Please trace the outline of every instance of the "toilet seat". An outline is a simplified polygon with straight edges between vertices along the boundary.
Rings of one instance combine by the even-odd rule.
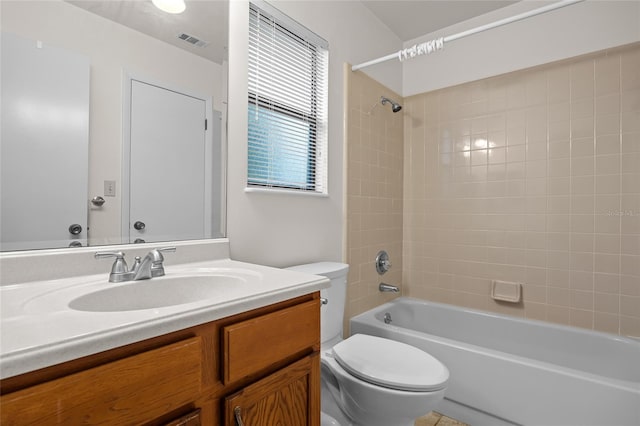
[[[335,359],[341,367],[354,376],[369,383],[397,390],[428,392],[443,389],[448,381],[449,371],[442,363],[429,354],[415,347],[400,342],[369,335],[356,334],[334,346],[332,352]]]

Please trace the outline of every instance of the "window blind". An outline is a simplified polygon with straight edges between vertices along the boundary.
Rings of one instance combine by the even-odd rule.
[[[249,41],[248,122],[248,185],[319,192],[326,193],[327,107],[327,75],[328,59],[327,42],[282,14],[268,12],[250,3]]]

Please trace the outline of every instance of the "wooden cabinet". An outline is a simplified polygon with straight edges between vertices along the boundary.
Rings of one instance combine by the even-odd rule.
[[[212,322],[4,380],[0,382],[0,425],[135,424],[185,426],[210,425],[236,425],[235,407],[246,426],[267,426],[276,424],[318,426],[320,422],[320,378],[319,355],[320,337],[319,294],[315,293]]]
[[[163,426],[200,426],[202,425],[201,421],[200,408],[190,413],[167,423]]]
[[[303,352],[308,348],[317,345],[319,330],[320,314],[316,301],[310,301],[275,312],[252,318],[223,327],[224,377],[224,382],[229,383],[256,372],[269,366],[280,360],[289,358]]]
[[[109,422],[128,424],[147,419],[152,419],[185,405],[198,398],[201,388],[201,341],[198,336],[150,351],[33,386],[2,396],[1,425],[76,424],[103,424]]]
[[[314,378],[318,354],[314,354],[292,364],[261,380],[246,387],[225,399],[225,426],[272,425],[303,426],[317,424],[316,413],[320,411],[320,407],[315,405],[319,400],[318,390]]]

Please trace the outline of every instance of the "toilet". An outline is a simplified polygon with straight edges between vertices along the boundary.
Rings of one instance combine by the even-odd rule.
[[[448,369],[433,356],[415,347],[396,341],[379,337],[359,334],[343,339],[342,334],[346,292],[348,265],[334,262],[321,262],[296,266],[287,269],[328,277],[331,281],[331,287],[321,291],[321,298],[327,302],[321,306],[321,352],[322,414],[321,421],[323,426],[413,426],[415,419],[431,411],[443,398],[449,375]]]

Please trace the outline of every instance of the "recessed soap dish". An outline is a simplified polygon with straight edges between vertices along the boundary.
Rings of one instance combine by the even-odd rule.
[[[491,297],[495,300],[512,303],[517,303],[521,301],[522,289],[522,284],[518,282],[512,282],[496,280],[492,280],[491,293]]]

